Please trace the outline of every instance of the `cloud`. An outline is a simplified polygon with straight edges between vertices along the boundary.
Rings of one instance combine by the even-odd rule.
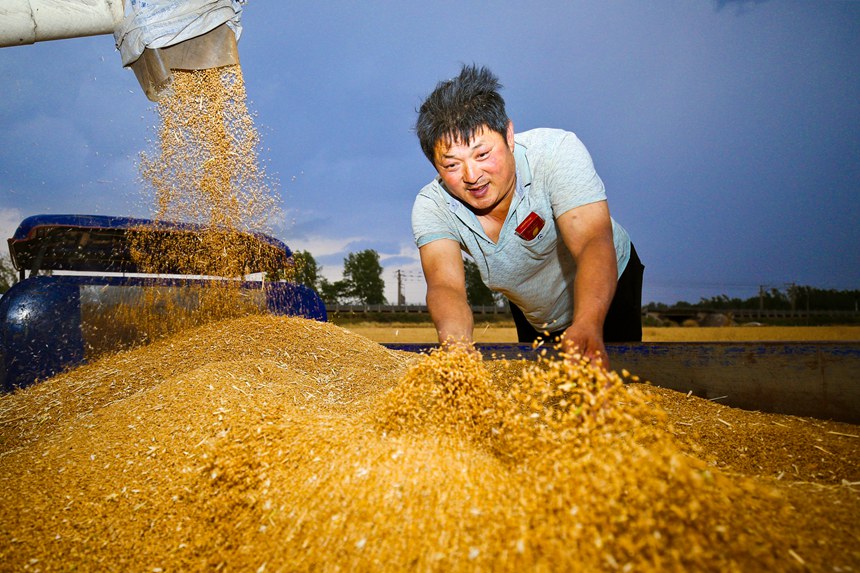
[[[12,237],[19,224],[24,217],[21,211],[16,208],[0,208],[0,234],[3,240],[0,243],[0,257],[8,257],[9,253],[7,239]]]
[[[400,243],[394,254],[386,254],[380,253],[380,257],[383,261],[389,258],[407,258],[419,263],[419,254],[416,246],[411,241],[407,243]]]
[[[345,253],[347,249],[348,245],[360,242],[365,239],[352,237],[344,238],[317,235],[315,236],[308,236],[291,242],[290,247],[293,251],[304,250],[309,252],[316,258],[320,258]]]

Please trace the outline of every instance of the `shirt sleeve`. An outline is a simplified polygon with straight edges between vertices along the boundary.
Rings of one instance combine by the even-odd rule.
[[[458,241],[457,235],[453,229],[446,212],[447,206],[445,202],[431,196],[426,188],[416,197],[412,211],[412,224],[413,236],[416,244],[419,248],[433,241],[441,239],[450,239]]]
[[[554,214],[557,217],[574,208],[606,199],[605,187],[594,167],[591,156],[584,145],[575,134],[568,132],[561,139],[551,155],[547,167],[547,185]]]

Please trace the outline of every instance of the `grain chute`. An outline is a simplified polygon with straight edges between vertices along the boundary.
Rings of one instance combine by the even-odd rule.
[[[241,31],[240,19],[242,2],[235,0],[187,0],[181,1],[147,0],[33,0],[5,0],[0,7],[0,47],[24,45],[43,41],[113,34],[124,66],[133,70],[144,92],[150,100],[156,101],[170,92],[173,70],[194,70],[215,68],[239,63],[237,44]]]

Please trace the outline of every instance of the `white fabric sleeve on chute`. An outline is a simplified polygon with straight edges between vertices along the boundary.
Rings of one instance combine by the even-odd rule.
[[[124,21],[114,31],[117,49],[121,52],[122,66],[127,66],[136,61],[146,48],[164,48],[204,34],[225,23],[232,29],[238,42],[241,31],[240,18],[242,7],[246,0],[127,0]]]

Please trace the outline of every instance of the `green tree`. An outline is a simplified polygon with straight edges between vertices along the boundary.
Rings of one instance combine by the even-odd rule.
[[[0,293],[6,292],[17,280],[17,273],[12,264],[11,259],[4,255],[0,257]]]
[[[350,296],[350,287],[347,281],[343,280],[336,281],[332,283],[324,277],[320,277],[318,284],[318,292],[324,303],[328,305],[346,303]]]
[[[293,269],[293,282],[307,286],[319,291],[321,277],[319,275],[321,268],[309,251],[302,250],[293,253],[294,266]]]
[[[356,253],[350,253],[344,261],[344,279],[348,285],[349,297],[361,303],[370,305],[385,304],[384,289],[384,282],[382,278],[382,268],[379,262],[379,254],[374,250],[369,249]]]
[[[469,305],[474,306],[493,306],[497,304],[497,295],[490,289],[486,286],[481,277],[477,264],[473,261],[468,259],[464,259],[464,266],[467,297]]]

